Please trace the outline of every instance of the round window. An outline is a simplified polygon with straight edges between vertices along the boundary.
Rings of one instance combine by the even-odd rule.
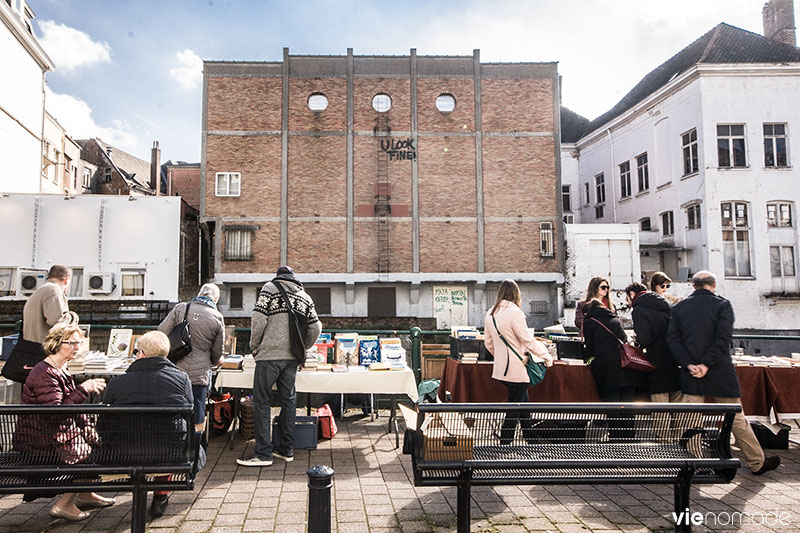
[[[391,99],[387,94],[383,93],[379,93],[374,96],[372,101],[372,105],[375,110],[381,113],[383,113],[391,109],[392,104]]]
[[[443,113],[447,113],[452,112],[455,108],[456,102],[454,96],[450,94],[444,93],[436,98],[435,104],[438,110]]]
[[[323,94],[319,93],[314,93],[309,96],[308,101],[308,106],[310,110],[315,111],[321,111],[326,109],[328,105],[328,101],[327,97]]]

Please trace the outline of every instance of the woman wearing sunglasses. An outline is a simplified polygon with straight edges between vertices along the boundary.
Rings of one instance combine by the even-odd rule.
[[[575,326],[581,331],[584,319],[584,306],[590,301],[595,299],[600,301],[605,308],[611,311],[611,313],[616,314],[616,309],[610,298],[610,285],[608,280],[601,276],[591,278],[584,298],[577,303],[576,307]]]

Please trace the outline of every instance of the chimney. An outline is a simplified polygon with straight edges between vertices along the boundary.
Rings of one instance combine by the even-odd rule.
[[[796,46],[795,22],[793,0],[769,0],[764,6],[762,10],[762,15],[764,36],[771,40],[794,46]]]
[[[161,165],[160,160],[161,155],[158,141],[154,141],[151,151],[150,183],[151,188],[153,188],[156,196],[160,196],[160,169]]]

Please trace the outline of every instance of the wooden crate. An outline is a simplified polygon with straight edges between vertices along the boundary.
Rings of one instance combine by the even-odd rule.
[[[422,375],[422,379],[441,379],[443,375],[446,357],[450,355],[450,346],[447,344],[422,344],[421,349],[422,366],[421,371]]]

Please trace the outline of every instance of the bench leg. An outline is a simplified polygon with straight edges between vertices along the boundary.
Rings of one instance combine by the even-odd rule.
[[[131,533],[145,533],[147,505],[147,491],[145,485],[144,474],[134,474],[134,485],[132,506],[131,529]]]
[[[676,521],[676,532],[684,532],[688,533],[691,531],[690,506],[690,499],[691,483],[693,472],[690,470],[681,470],[674,484],[674,517]]]
[[[466,470],[461,473],[459,483],[457,489],[457,529],[458,533],[469,533],[470,529],[470,501],[471,497],[470,492],[472,470]]]

